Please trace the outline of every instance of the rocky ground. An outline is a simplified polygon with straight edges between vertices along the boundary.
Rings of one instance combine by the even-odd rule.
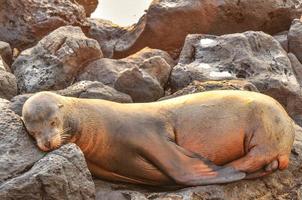
[[[181,200],[228,199],[276,199],[281,200],[294,199],[302,199],[302,129],[297,125],[302,125],[302,22],[300,18],[302,11],[302,0],[154,0],[145,14],[136,25],[128,27],[120,27],[106,20],[88,18],[98,4],[97,0],[58,0],[54,1],[22,0],[0,0],[0,200],[23,199],[90,199],[110,200],[139,199],[160,200],[177,199]],[[284,171],[275,173],[265,178],[222,185],[216,185],[163,191],[156,188],[149,188],[117,183],[110,183],[95,179],[90,174],[81,151],[76,145],[68,144],[48,154],[39,151],[31,137],[27,133],[20,118],[24,102],[34,93],[47,90],[66,96],[103,99],[119,102],[152,102],[187,94],[216,89],[226,89],[245,90],[260,92],[271,96],[278,100],[297,123],[295,144],[292,151],[290,168]]]

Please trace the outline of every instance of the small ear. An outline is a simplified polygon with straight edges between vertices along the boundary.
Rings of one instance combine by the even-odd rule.
[[[59,109],[60,108],[64,107],[64,105],[62,104],[58,104]]]

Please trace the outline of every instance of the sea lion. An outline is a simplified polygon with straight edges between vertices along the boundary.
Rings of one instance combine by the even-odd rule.
[[[94,176],[113,181],[119,181],[157,186],[168,185],[191,186],[233,182],[238,180],[263,176],[277,170],[287,168],[290,154],[294,139],[294,131],[293,122],[281,105],[271,97],[259,93],[244,91],[210,91],[177,97],[173,99],[150,103],[124,104],[102,100],[80,99],[60,96],[49,92],[38,93],[27,100],[23,108],[23,119],[28,132],[36,139],[38,147],[44,151],[50,151],[68,142],[74,142],[80,147],[84,154],[89,168]]]

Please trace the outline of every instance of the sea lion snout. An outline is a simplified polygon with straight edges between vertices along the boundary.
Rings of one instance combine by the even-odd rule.
[[[36,139],[38,147],[43,151],[50,151],[55,149],[61,146],[62,142],[61,135],[60,137],[60,132],[57,128],[54,128],[50,129],[45,129],[39,134],[35,134],[32,136]]]

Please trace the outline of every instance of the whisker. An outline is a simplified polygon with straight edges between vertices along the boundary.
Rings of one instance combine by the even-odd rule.
[[[68,134],[68,130],[69,131],[73,128],[69,127],[66,127],[68,128],[64,128],[59,134],[60,134],[61,144],[65,144],[71,137],[72,136]]]
[[[65,134],[72,129],[70,128],[72,127],[68,127],[64,129],[60,132],[60,135],[64,135]]]

